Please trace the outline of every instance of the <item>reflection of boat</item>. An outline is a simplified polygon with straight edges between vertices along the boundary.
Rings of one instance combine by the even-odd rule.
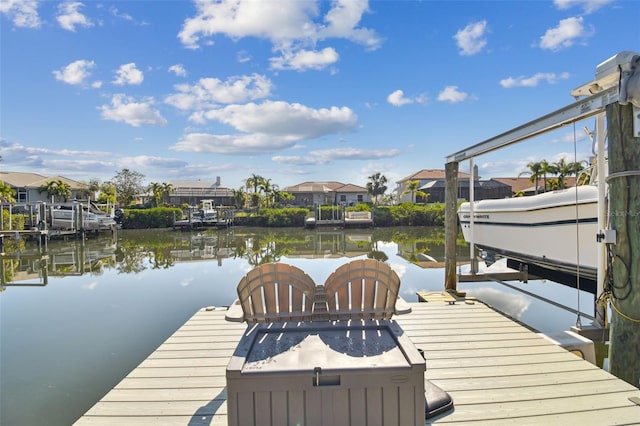
[[[575,277],[579,265],[580,276],[585,279],[595,281],[597,273],[597,236],[598,189],[594,186],[585,185],[566,189],[548,192],[533,196],[504,199],[477,201],[473,203],[473,236],[471,231],[470,206],[469,202],[461,204],[458,214],[465,240],[469,242],[473,241],[479,248],[498,253],[510,259],[544,269],[532,271],[535,275],[554,277],[545,275],[544,271],[558,271]]]
[[[109,230],[114,228],[116,224],[115,220],[92,203],[70,202],[72,203],[55,204],[51,209],[51,228],[56,229],[76,229],[83,228],[86,230]]]
[[[44,251],[39,248],[22,251],[9,252],[0,254],[0,285],[5,286],[42,286],[47,285],[49,277],[81,276],[88,273],[95,274],[100,274],[104,265],[112,265],[116,263],[116,240],[112,238],[99,238],[95,239],[65,241],[51,240]]]

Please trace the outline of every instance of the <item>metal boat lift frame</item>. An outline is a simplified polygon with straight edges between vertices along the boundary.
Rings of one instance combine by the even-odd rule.
[[[621,52],[599,65],[596,70],[596,80],[585,84],[572,91],[571,95],[577,99],[583,96],[588,96],[569,105],[510,130],[447,156],[446,163],[459,163],[466,160],[470,161],[470,170],[473,170],[473,158],[543,134],[596,115],[596,126],[594,140],[597,144],[599,160],[606,158],[604,149],[606,137],[604,124],[606,116],[606,106],[617,102],[628,103],[630,94],[638,96],[639,85],[638,70],[636,65],[633,87],[627,88],[623,76],[629,80],[633,73],[630,69],[632,63],[640,63],[640,54],[632,52]],[[606,226],[606,182],[602,177],[606,175],[606,161],[597,161],[599,199],[598,206],[598,230],[604,230]],[[596,296],[602,293],[604,285],[606,255],[604,243],[600,243],[597,253],[597,291]],[[473,239],[474,211],[473,174],[470,174],[470,221],[471,231],[470,253],[472,273],[477,272],[475,264],[475,245]],[[640,106],[636,105],[637,99],[632,101],[634,116],[634,134],[640,135]],[[453,265],[445,265],[445,270],[455,270],[456,261],[455,252],[446,256],[446,262]],[[456,211],[450,211],[451,203],[447,203],[447,215],[456,215]],[[447,181],[447,186],[452,183]],[[446,288],[451,287],[446,283]]]

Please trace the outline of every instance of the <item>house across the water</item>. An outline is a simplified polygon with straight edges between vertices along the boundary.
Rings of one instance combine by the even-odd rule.
[[[289,203],[293,205],[307,207],[319,205],[337,205],[350,206],[371,201],[371,197],[366,188],[352,184],[346,184],[335,181],[327,182],[305,182],[297,185],[286,187],[283,190],[293,195],[294,199]]]

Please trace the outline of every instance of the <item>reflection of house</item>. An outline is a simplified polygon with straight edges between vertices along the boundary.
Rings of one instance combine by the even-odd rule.
[[[12,172],[0,172],[0,180],[4,182],[12,188],[15,192],[15,198],[17,203],[31,203],[41,201],[46,202],[50,202],[51,200],[46,191],[39,192],[39,188],[43,187],[52,181],[61,181],[69,186],[71,190],[71,196],[67,199],[71,200],[78,199],[87,199],[89,192],[88,185],[77,181],[60,176],[47,177],[34,173]]]
[[[414,174],[406,177],[396,182],[396,194],[399,202],[409,202],[414,201],[418,203],[422,203],[427,202],[432,203],[439,202],[443,203],[445,199],[445,170],[430,170],[424,169]],[[495,179],[481,180],[477,177],[477,172],[476,170],[474,182],[474,200],[506,198],[512,196],[512,190],[509,185]],[[458,199],[469,199],[469,174],[459,172],[458,179]],[[418,181],[417,190],[428,195],[426,197],[414,194],[415,200],[412,200],[412,196],[411,192],[407,190],[408,183],[412,181]]]
[[[206,199],[213,200],[213,204],[217,206],[221,205],[226,206],[234,205],[234,201],[233,190],[228,188],[222,187],[220,181],[220,176],[214,181],[198,180],[190,181],[186,180],[170,182],[174,190],[169,194],[169,204],[176,205],[188,204],[193,206],[197,205],[201,200]]]
[[[366,188],[351,184],[345,184],[338,182],[332,181],[330,182],[307,182],[284,188],[285,191],[293,195],[295,199],[290,203],[299,206],[328,205],[326,204],[348,206],[371,201],[370,196]]]

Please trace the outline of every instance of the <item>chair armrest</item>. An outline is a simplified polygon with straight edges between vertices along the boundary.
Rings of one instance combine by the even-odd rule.
[[[411,305],[404,300],[403,298],[399,297],[396,301],[394,314],[398,315],[411,313],[412,311]]]
[[[233,304],[229,307],[225,316],[225,320],[232,322],[244,322],[244,313],[241,305],[239,299],[236,299]]]

